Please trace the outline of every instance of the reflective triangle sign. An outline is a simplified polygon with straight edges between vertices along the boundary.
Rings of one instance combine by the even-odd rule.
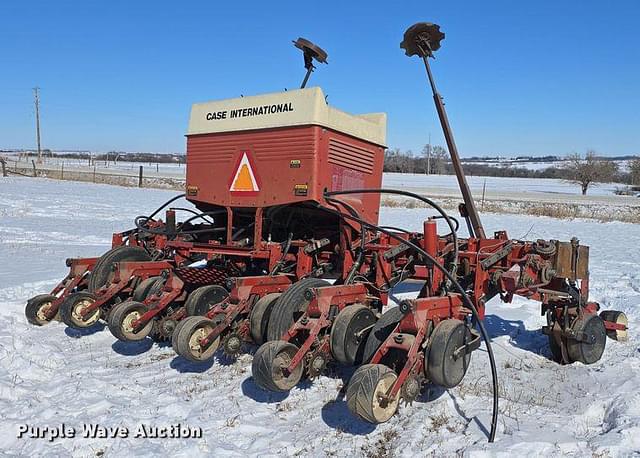
[[[260,190],[257,177],[247,152],[243,152],[230,184],[229,191],[233,194],[239,193],[237,194],[249,195],[257,193]]]

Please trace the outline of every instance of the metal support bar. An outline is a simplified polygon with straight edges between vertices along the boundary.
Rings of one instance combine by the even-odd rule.
[[[486,238],[485,232],[475,205],[470,189],[466,180],[453,135],[446,113],[442,96],[438,93],[428,60],[428,56],[424,54],[423,59],[427,73],[437,111],[449,151],[452,163],[463,198],[476,237],[482,239]]]

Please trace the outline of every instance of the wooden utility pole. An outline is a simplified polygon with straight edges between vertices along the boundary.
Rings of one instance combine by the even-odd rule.
[[[34,93],[34,97],[36,117],[36,128],[37,142],[38,162],[41,163],[42,161],[40,130],[40,123],[39,106],[40,102],[39,97],[39,87],[36,87],[33,89]]]

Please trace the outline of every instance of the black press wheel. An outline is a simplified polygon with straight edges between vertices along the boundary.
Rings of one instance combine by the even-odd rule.
[[[471,352],[463,353],[456,358],[455,354],[456,350],[463,346],[471,340],[471,336],[466,326],[461,320],[453,319],[447,319],[440,322],[435,328],[431,336],[429,344],[429,349],[426,353],[425,367],[427,371],[427,378],[436,384],[448,388],[456,387],[462,380],[469,366],[471,356]]]
[[[141,317],[148,309],[146,305],[139,302],[128,301],[115,305],[111,310],[109,320],[109,328],[114,337],[122,341],[129,342],[144,340],[151,332],[153,327],[153,320],[150,320],[139,332],[134,332],[133,322]]]
[[[310,302],[305,296],[306,289],[315,288],[330,285],[326,280],[315,278],[305,278],[292,285],[283,293],[274,304],[268,326],[267,336],[269,341],[275,341],[280,339],[306,310]]]
[[[338,314],[332,326],[330,344],[332,353],[336,360],[341,363],[347,365],[357,365],[361,364],[363,360],[363,356],[368,335],[372,327],[376,322],[376,318],[370,308],[362,304],[354,304],[346,307]]]
[[[585,364],[592,364],[598,361],[601,357],[605,348],[607,335],[603,320],[600,316],[593,314],[586,314],[575,319],[571,326],[571,329],[577,338],[567,337],[567,352],[571,360],[581,362]]]
[[[270,316],[274,305],[276,301],[281,295],[281,293],[272,293],[264,296],[257,301],[252,307],[250,315],[250,330],[253,341],[257,344],[260,345],[267,341],[267,332]]]
[[[60,312],[59,309],[53,318],[48,318],[44,315],[52,305],[52,303],[56,298],[55,296],[48,294],[41,294],[29,299],[25,307],[25,315],[29,323],[37,326],[41,326],[47,324],[52,320],[60,320]]]
[[[88,291],[94,292],[109,283],[113,275],[113,265],[118,262],[135,261],[150,261],[151,257],[143,248],[134,246],[119,246],[108,251],[99,258],[90,274],[88,282]]]
[[[94,325],[101,317],[102,311],[99,307],[88,316],[83,318],[82,312],[84,308],[92,304],[96,299],[93,294],[86,292],[79,292],[68,295],[61,304],[59,310],[62,321],[69,327],[77,329],[84,329]]]
[[[397,374],[387,366],[380,364],[366,364],[358,368],[354,373],[347,388],[346,397],[347,406],[354,415],[368,422],[375,424],[386,422],[395,414],[398,408],[400,397],[400,389],[394,398],[388,395],[397,378]]]
[[[188,316],[203,316],[216,305],[221,302],[229,296],[228,290],[218,285],[207,285],[195,289],[188,297],[185,303],[185,308]]]
[[[365,346],[362,359],[362,363],[368,363],[384,342],[394,330],[403,317],[404,316],[398,307],[393,307],[385,312],[375,324],[371,331],[368,335]]]
[[[159,276],[152,276],[140,282],[135,288],[132,296],[132,300],[136,302],[144,302],[148,297],[161,293],[164,281],[163,277]]]
[[[208,360],[213,357],[220,344],[220,335],[212,344],[205,348],[201,346],[201,341],[216,327],[213,321],[201,316],[188,317],[181,321],[182,325],[176,333],[175,330],[172,339],[172,345],[177,354],[192,362],[200,362]]]
[[[298,347],[288,342],[278,340],[267,342],[258,348],[254,356],[252,364],[252,376],[257,385],[269,391],[282,392],[288,391],[298,384],[302,377],[304,367],[301,362],[290,374],[286,370],[297,352]]]

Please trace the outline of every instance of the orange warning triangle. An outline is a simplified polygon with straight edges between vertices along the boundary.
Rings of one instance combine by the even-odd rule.
[[[230,191],[235,192],[255,192],[259,191],[259,187],[257,183],[256,177],[246,153],[245,151],[242,157],[230,186]]]

